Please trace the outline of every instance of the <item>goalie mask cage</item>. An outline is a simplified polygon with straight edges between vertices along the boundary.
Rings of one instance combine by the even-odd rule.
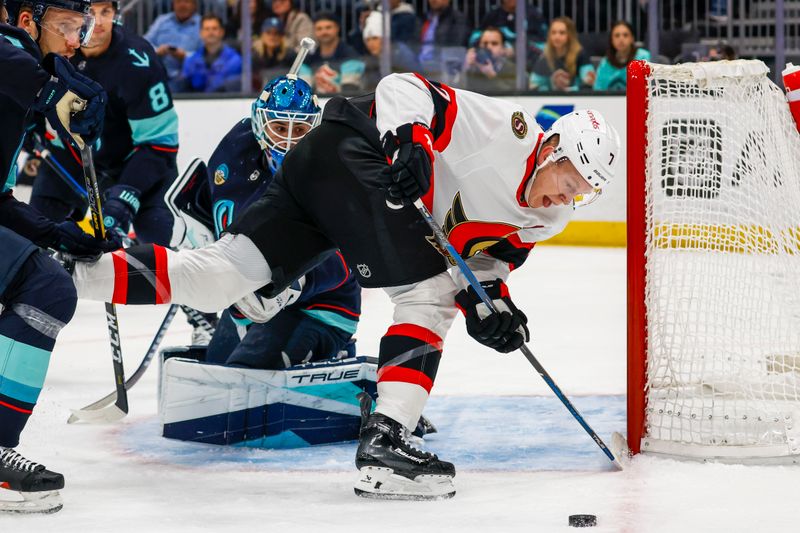
[[[800,140],[783,93],[767,78],[768,70],[760,61],[737,61],[668,66],[636,61],[628,67],[627,111],[628,197],[628,439],[631,450],[689,458],[737,462],[797,462],[800,458]]]

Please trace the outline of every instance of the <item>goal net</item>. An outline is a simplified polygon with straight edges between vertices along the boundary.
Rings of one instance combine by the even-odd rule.
[[[782,91],[768,79],[768,69],[760,61],[737,61],[668,66],[637,62],[628,67],[628,115],[629,443],[632,450],[722,461],[792,462],[800,458],[800,139]]]

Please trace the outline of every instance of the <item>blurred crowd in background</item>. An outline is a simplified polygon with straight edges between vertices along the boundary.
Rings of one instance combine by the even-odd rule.
[[[611,22],[606,32],[579,32],[575,20],[583,15],[600,19],[610,14],[601,12],[606,2],[591,3],[592,12],[573,6],[572,15],[547,16],[540,8],[526,4],[525,39],[516,39],[517,0],[498,0],[482,13],[460,11],[448,0],[422,0],[418,7],[404,0],[388,0],[390,14],[385,24],[381,1],[339,1],[331,11],[318,7],[305,11],[295,0],[208,0],[199,5],[197,0],[154,0],[164,12],[155,17],[144,33],[166,66],[174,93],[255,92],[274,76],[285,74],[295,57],[301,39],[311,37],[318,43],[315,51],[307,57],[300,74],[320,94],[351,94],[373,90],[382,75],[380,56],[388,45],[391,72],[414,71],[456,87],[488,93],[520,90],[517,46],[520,41],[526,43],[523,91],[575,91],[584,90],[625,91],[627,66],[632,60],[643,59],[666,63],[737,58],[736,48],[719,39],[713,43],[690,36],[661,46],[661,54],[651,55],[631,23],[621,20]],[[725,20],[724,3],[711,0],[702,6],[704,18]],[[251,24],[251,43],[244,43],[240,6],[249,2]],[[252,87],[242,87],[243,57],[251,56]],[[639,20],[646,16],[645,1],[635,3]],[[464,7],[476,7],[478,3],[461,2]],[[385,26],[391,31],[386,39]],[[243,54],[245,45],[251,53]]]

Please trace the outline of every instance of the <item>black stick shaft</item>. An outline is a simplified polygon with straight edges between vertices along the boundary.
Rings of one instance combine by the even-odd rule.
[[[115,404],[122,412],[127,413],[129,409],[125,380],[124,369],[119,331],[119,324],[115,304],[106,302],[105,306],[114,373],[117,398]],[[97,238],[104,239],[106,234],[102,215],[99,189],[90,146],[85,143],[81,149],[81,156],[93,227]]]

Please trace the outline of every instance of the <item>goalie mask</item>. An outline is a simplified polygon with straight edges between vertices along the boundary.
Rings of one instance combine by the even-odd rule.
[[[291,76],[281,76],[268,82],[261,94],[253,103],[251,109],[251,123],[254,135],[267,156],[270,169],[273,173],[277,172],[287,152],[320,121],[321,111],[311,87],[304,80]]]
[[[545,134],[544,142],[557,133],[559,137],[559,143],[549,158],[556,162],[567,159],[572,163],[582,177],[594,189],[591,193],[577,196],[573,202],[575,207],[584,206],[594,201],[601,193],[603,188],[613,181],[616,163],[619,158],[620,142],[617,132],[597,110],[587,109],[573,112],[558,119]]]

